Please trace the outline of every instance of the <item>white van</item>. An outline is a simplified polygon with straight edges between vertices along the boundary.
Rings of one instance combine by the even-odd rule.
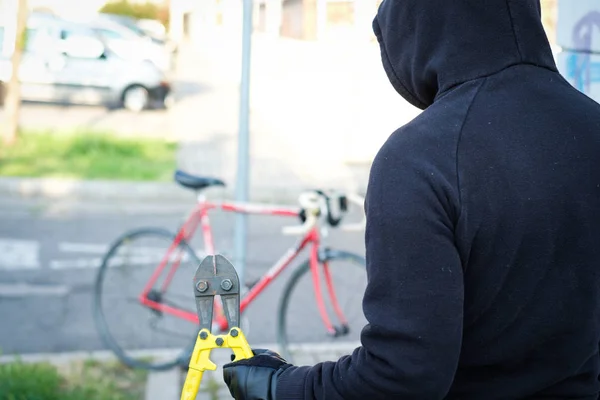
[[[89,25],[65,20],[52,15],[37,13],[28,18],[26,46],[19,71],[21,86],[22,99],[26,101],[54,102],[72,104],[100,104],[110,106],[121,106],[136,112],[155,106],[164,107],[171,103],[171,86],[164,71],[151,60],[137,56],[131,56],[113,48]],[[0,27],[0,85],[11,78],[11,56],[14,44],[14,30],[5,25]]]

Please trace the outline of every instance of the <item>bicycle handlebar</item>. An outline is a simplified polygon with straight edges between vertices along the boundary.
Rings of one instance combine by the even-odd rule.
[[[339,228],[345,231],[359,231],[364,229],[366,224],[366,217],[364,213],[364,197],[360,196],[357,194],[348,194],[346,196],[351,203],[353,203],[360,208],[362,214],[362,218],[360,222],[352,224],[343,225]]]
[[[298,226],[292,226],[284,227],[282,230],[284,235],[300,235],[305,233],[317,225],[320,212],[320,197],[319,193],[315,191],[305,192],[300,195],[298,200],[301,208],[301,218],[305,218],[303,224]]]
[[[315,190],[302,193],[299,197],[299,201],[301,208],[301,218],[304,222],[298,226],[283,227],[283,235],[301,235],[308,232],[319,224],[321,218],[325,219],[327,224],[345,231],[358,231],[364,229],[366,221],[364,214],[364,198],[356,194],[352,194],[334,193],[328,194],[320,190]],[[348,210],[349,203],[352,203],[360,207],[363,212],[363,217],[361,221],[354,224],[340,225],[343,216]]]

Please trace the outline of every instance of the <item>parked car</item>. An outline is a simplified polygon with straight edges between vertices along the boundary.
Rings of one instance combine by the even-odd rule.
[[[57,17],[32,15],[27,22],[27,44],[23,54],[19,73],[20,77],[22,99],[28,101],[53,102],[73,104],[102,104],[110,106],[119,106],[138,112],[156,105],[167,106],[171,103],[171,86],[165,73],[154,62],[137,55],[124,54],[122,49],[116,49],[91,27],[85,24],[67,21]],[[9,80],[12,72],[10,57],[13,49],[4,45],[0,50],[0,86]],[[14,38],[14,32],[7,32],[4,24],[1,36],[9,36]],[[10,40],[3,40],[3,44],[15,42]]]
[[[138,19],[128,16],[106,13],[99,13],[100,18],[104,18],[118,23],[130,29],[139,35],[144,36],[151,40],[153,42],[166,48],[169,52],[173,53],[177,51],[176,44],[168,39],[165,28],[159,21],[146,19]]]
[[[157,42],[147,35],[141,32],[105,16],[107,14],[99,14],[94,17],[81,21],[96,31],[115,51],[119,51],[125,54],[129,57],[137,57],[150,60],[155,63],[157,67],[165,71],[170,71],[173,65],[173,55],[171,50],[162,43]]]

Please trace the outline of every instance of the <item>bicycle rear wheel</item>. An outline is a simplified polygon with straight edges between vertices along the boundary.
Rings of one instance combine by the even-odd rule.
[[[296,269],[286,285],[280,302],[278,314],[278,342],[281,354],[287,360],[293,363],[296,358],[301,358],[303,353],[317,350],[321,358],[328,355],[335,360],[335,353],[347,353],[360,344],[360,333],[366,322],[362,309],[362,300],[367,283],[364,257],[348,252],[326,249],[320,258],[318,267],[320,291],[329,319],[338,332],[338,336],[332,336],[327,330],[320,312],[313,280],[313,274],[308,260]],[[333,297],[329,294],[325,271],[329,271]],[[337,301],[331,301],[334,296]]]
[[[167,230],[150,228],[131,231],[120,237],[111,247],[104,257],[96,277],[93,309],[97,330],[104,344],[128,367],[155,370],[164,370],[187,364],[198,330],[198,324],[142,304],[140,296],[152,275],[162,261],[166,261],[165,267],[148,294],[147,298],[156,303],[195,313],[195,305],[192,282],[194,272],[201,261],[186,242],[182,241],[168,253],[168,249],[174,244],[175,235]]]

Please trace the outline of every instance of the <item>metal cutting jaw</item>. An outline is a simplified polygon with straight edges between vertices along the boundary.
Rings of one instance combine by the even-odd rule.
[[[205,257],[199,266],[193,279],[196,305],[200,323],[200,330],[206,329],[210,332],[212,327],[214,298],[217,295],[221,296],[222,305],[229,328],[235,327],[239,327],[240,319],[240,287],[238,275],[233,265],[223,256],[217,253],[217,255]]]

